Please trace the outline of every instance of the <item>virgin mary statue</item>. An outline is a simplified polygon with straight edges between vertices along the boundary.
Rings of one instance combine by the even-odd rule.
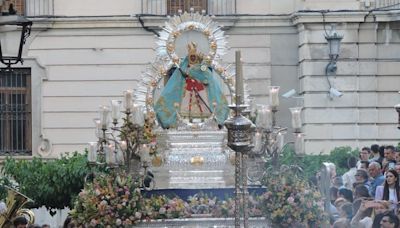
[[[214,114],[216,120],[219,125],[223,125],[223,123],[228,116],[229,110],[226,98],[222,92],[220,82],[216,77],[218,77],[208,63],[203,60],[201,53],[197,53],[197,46],[194,42],[188,43],[188,56],[184,58],[179,65],[177,65],[167,83],[155,105],[154,109],[158,120],[163,128],[172,128],[176,127],[178,113],[183,118],[187,118],[191,122],[195,120],[203,120]]]

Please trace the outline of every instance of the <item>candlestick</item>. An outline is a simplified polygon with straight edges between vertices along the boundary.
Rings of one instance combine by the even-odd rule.
[[[304,145],[305,147],[304,142],[304,134],[302,133],[296,133],[295,136],[295,151],[297,155],[303,155],[305,150]]]
[[[109,122],[109,117],[110,111],[109,107],[105,106],[100,106],[99,112],[100,114],[100,121],[102,129],[102,130],[106,130],[108,128]]]
[[[236,83],[235,81],[236,89],[236,95],[240,97],[238,98],[237,96],[236,99],[238,99],[237,104],[242,104],[242,103],[244,96],[244,92],[243,77],[242,66],[241,57],[241,53],[240,51],[236,51],[235,53],[236,69]]]
[[[271,106],[266,106],[262,105],[258,110],[257,112],[256,123],[257,126],[267,130],[270,130],[272,127],[272,111]]]
[[[294,108],[289,108],[291,112],[292,116],[291,120],[292,122],[292,126],[295,132],[301,132],[302,123],[301,118],[301,113],[302,107],[292,107]]]
[[[89,147],[87,159],[88,159],[88,162],[93,163],[95,163],[97,160],[97,142],[89,142]]]
[[[142,127],[144,124],[145,120],[143,110],[143,106],[139,105],[134,105],[133,108],[132,122]]]
[[[93,119],[93,120],[95,124],[96,130],[95,128],[95,133],[96,137],[101,138],[103,137],[102,128],[101,122],[99,118],[97,118]]]
[[[119,141],[121,142],[119,143],[122,150],[125,151],[127,150],[127,143],[124,139],[123,141]]]
[[[254,146],[253,150],[256,151],[260,151],[262,148],[262,133],[258,132],[256,132],[254,136]]]
[[[121,112],[121,101],[117,100],[111,100],[111,112],[112,110],[111,114],[113,121],[113,123],[117,123],[119,118],[120,118]]]
[[[280,132],[279,132],[276,137],[278,138],[276,138],[277,142],[277,147],[279,151],[283,148],[284,144],[284,134],[283,134]]]
[[[104,147],[106,158],[106,163],[109,165],[115,165],[116,163],[116,156],[112,145],[109,145]]]
[[[279,91],[280,87],[278,86],[270,86],[269,92],[270,90],[269,97],[270,105],[274,108],[278,107],[279,105]]]
[[[124,107],[126,111],[126,112],[130,112],[132,107],[133,97],[133,90],[127,90],[123,92],[124,100]]]

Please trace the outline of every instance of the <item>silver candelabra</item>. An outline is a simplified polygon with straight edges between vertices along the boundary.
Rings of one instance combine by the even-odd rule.
[[[95,119],[97,142],[89,142],[88,161],[90,166],[105,166],[110,169],[116,169],[125,171],[141,178],[142,186],[145,189],[154,187],[153,175],[148,169],[149,166],[146,161],[141,161],[141,146],[146,143],[143,132],[145,121],[145,115],[142,106],[133,105],[133,90],[124,91],[124,101],[123,103],[125,110],[121,111],[122,102],[117,100],[111,100],[111,106],[100,106],[99,113],[100,117]],[[124,117],[120,118],[123,112]]]

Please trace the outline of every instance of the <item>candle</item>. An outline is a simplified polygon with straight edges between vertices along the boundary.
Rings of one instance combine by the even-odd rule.
[[[120,144],[119,142],[121,149],[121,150],[126,151],[127,149],[127,142],[125,141],[120,141]]]
[[[262,129],[270,130],[272,127],[272,111],[270,106],[261,106],[258,111],[257,113],[256,122],[257,127],[264,128]]]
[[[93,119],[93,120],[95,124],[96,130],[95,128],[95,133],[96,137],[101,138],[103,137],[102,130],[101,122],[99,118],[97,118]]]
[[[124,98],[124,107],[126,111],[126,112],[130,112],[131,108],[132,108],[133,96],[133,90],[127,90],[123,92]]]
[[[111,100],[111,114],[113,121],[114,122],[116,123],[120,117],[121,112],[120,108],[121,110],[121,101],[117,100]]]
[[[144,126],[145,119],[144,116],[143,110],[143,106],[139,105],[135,105],[133,108],[134,112],[133,117],[133,123],[134,123],[142,127]]]
[[[115,165],[116,163],[116,158],[115,153],[113,149],[113,146],[112,145],[108,145],[104,147],[106,158],[106,163],[109,165]]]
[[[282,150],[282,149],[284,145],[284,135],[280,132],[279,132],[276,137],[278,150]]]
[[[100,121],[102,130],[106,130],[108,128],[109,122],[109,117],[110,111],[109,107],[105,106],[100,106],[99,112],[100,114]]]
[[[253,150],[257,152],[261,150],[262,148],[262,134],[260,132],[256,132],[254,138],[254,146]]]
[[[244,98],[244,93],[243,76],[241,58],[241,53],[240,51],[236,51],[235,53],[236,69],[236,78],[235,82],[236,88],[235,87],[236,92],[236,96],[241,96],[239,97],[240,98],[236,97],[237,101],[237,104],[242,104],[242,102]]]
[[[118,149],[116,153],[116,160],[117,164],[123,165],[125,163],[124,152],[122,150]]]
[[[295,151],[297,155],[303,155],[305,153],[304,146],[304,135],[302,133],[298,133],[296,134],[295,135]]]
[[[301,113],[302,107],[292,107],[294,108],[289,108],[292,115],[291,122],[292,120],[292,126],[295,132],[300,132],[302,125],[301,117]]]
[[[270,90],[268,91],[270,91],[269,98],[270,104],[273,108],[277,108],[275,107],[279,106],[279,91],[280,87],[278,86],[270,86]]]
[[[89,162],[93,163],[97,161],[97,142],[89,142],[89,146],[88,157],[87,155],[88,162]]]

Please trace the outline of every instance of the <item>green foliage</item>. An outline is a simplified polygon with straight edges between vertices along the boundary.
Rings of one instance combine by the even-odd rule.
[[[336,166],[337,174],[340,175],[344,174],[348,170],[347,165],[347,159],[352,156],[358,156],[358,150],[353,150],[349,147],[338,147],[334,149],[328,154],[305,155],[301,157],[296,156],[293,149],[289,148],[285,149],[282,154],[280,158],[280,163],[287,165],[296,165],[302,168],[306,177],[310,177],[314,176],[319,171],[321,167],[323,162],[333,162]]]
[[[71,156],[64,156],[60,159],[48,161],[35,157],[32,161],[22,160],[16,160],[13,158],[7,158],[2,169],[3,175],[12,177],[19,185],[19,191],[34,200],[37,207],[44,206],[50,209],[61,209],[67,206],[72,208],[72,203],[75,198],[83,187],[86,175],[91,171],[87,163],[86,154],[79,154],[78,152],[74,152]]]

